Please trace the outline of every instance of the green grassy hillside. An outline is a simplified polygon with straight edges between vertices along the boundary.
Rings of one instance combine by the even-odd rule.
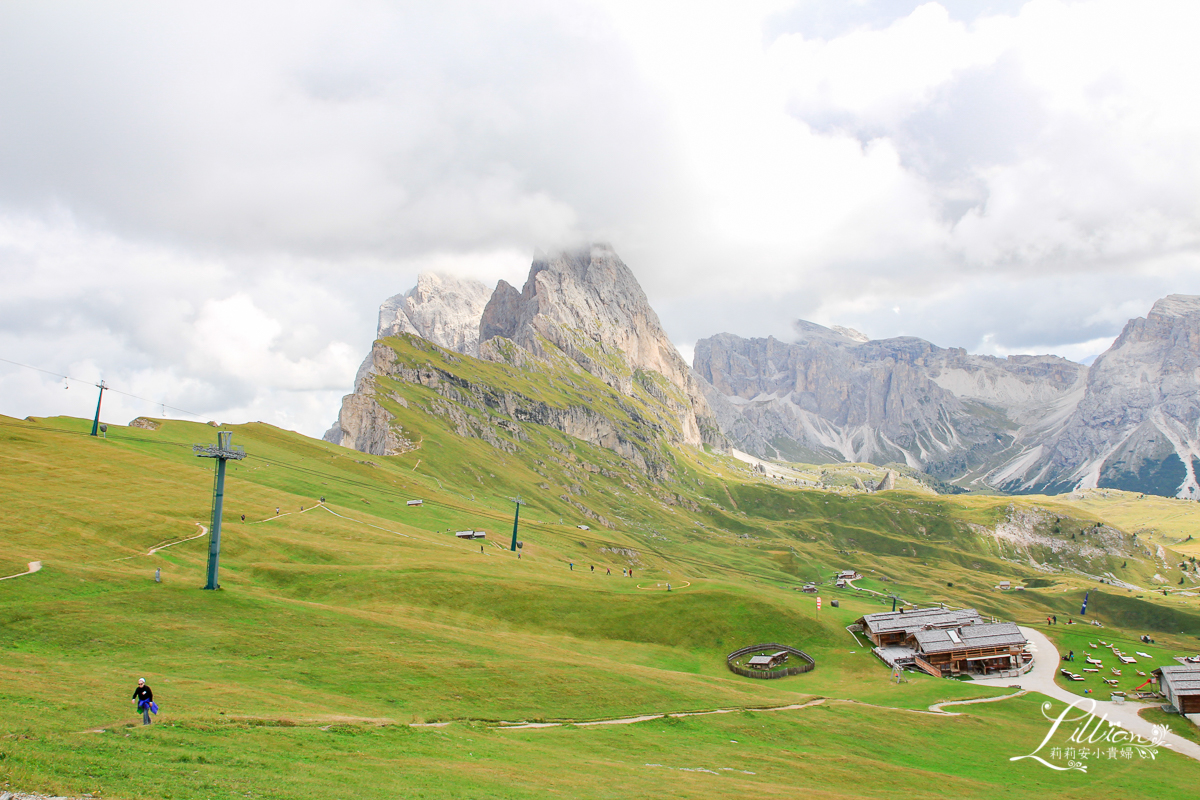
[[[249,457],[229,467],[220,592],[202,592],[207,537],[194,538],[208,522],[213,464],[190,450],[216,437],[209,426],[168,421],[155,431],[111,426],[106,440],[89,437],[83,419],[0,420],[0,577],[42,561],[41,572],[0,582],[0,787],[125,797],[683,797],[804,791],[821,797],[892,797],[901,791],[943,797],[1052,788],[1057,796],[1096,796],[1096,783],[1007,758],[1035,748],[1046,730],[1032,697],[973,707],[957,718],[915,713],[936,701],[998,695],[1003,691],[915,675],[900,685],[844,628],[861,614],[891,607],[888,599],[823,585],[824,609],[796,587],[850,565],[867,575],[860,586],[918,603],[945,601],[1024,621],[1070,611],[1089,582],[1065,566],[1104,567],[1132,581],[1155,566],[1146,560],[1059,554],[1064,570],[1053,575],[1031,567],[1016,546],[981,531],[1012,517],[1011,500],[891,492],[870,496],[800,489],[755,478],[740,461],[651,443],[670,473],[652,481],[612,453],[527,421],[511,450],[448,429],[442,417],[422,411],[440,397],[397,381],[407,405],[385,400],[420,448],[397,457],[367,456],[258,423],[230,427]],[[1130,637],[1167,607],[1158,643],[1164,653],[1197,649],[1189,598],[1136,597],[1111,587],[1093,599],[1096,614]],[[1119,761],[1094,767],[1108,793],[1125,797],[1183,797],[1200,775],[1196,763],[1163,753],[1160,769]],[[724,668],[725,653],[762,640],[801,646],[818,660],[815,672],[772,682],[740,678]],[[828,702],[794,711],[748,711],[614,726],[497,730],[500,721],[585,720],[721,708],[750,709],[806,703],[817,697]],[[138,676],[146,677],[163,706],[158,725],[140,728],[128,699]],[[516,495],[521,495],[521,559],[507,549]],[[1044,579],[1045,587],[1001,594],[992,588],[998,579]],[[1077,511],[1055,536],[1095,521]],[[487,530],[483,541],[461,542],[453,530]],[[1021,499],[1019,508],[1051,508],[1045,501]]]

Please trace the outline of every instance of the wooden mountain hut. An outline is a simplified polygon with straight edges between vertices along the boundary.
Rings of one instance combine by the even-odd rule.
[[[1159,681],[1160,690],[1168,702],[1182,714],[1200,714],[1200,665],[1169,665],[1155,669],[1152,673]]]

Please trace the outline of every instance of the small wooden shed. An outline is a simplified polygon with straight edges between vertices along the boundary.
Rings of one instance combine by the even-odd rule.
[[[747,666],[752,669],[771,669],[786,662],[788,655],[787,651],[780,651],[770,654],[763,654],[754,656],[747,662]]]
[[[1168,702],[1181,713],[1186,714],[1200,713],[1200,665],[1167,665],[1154,670],[1152,674],[1159,679],[1160,690]]]

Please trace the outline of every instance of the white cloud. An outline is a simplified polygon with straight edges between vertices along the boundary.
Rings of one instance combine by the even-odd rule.
[[[1200,111],[1190,102],[1200,54],[1191,41],[1200,11],[1192,2],[839,3],[835,2],[551,3],[340,4],[316,2],[75,7],[67,16],[54,3],[0,5],[0,279],[0,356],[140,388],[135,393],[212,416],[260,418],[320,434],[369,342],[379,301],[409,287],[424,268],[520,283],[534,250],[592,237],[611,241],[637,274],[675,339],[691,343],[719,331],[787,337],[795,316],[856,327],[873,336],[920,335],[940,344],[1023,352],[1036,347],[1081,354],[1168,292],[1200,293]],[[26,414],[61,408],[74,391],[0,366],[0,413]]]

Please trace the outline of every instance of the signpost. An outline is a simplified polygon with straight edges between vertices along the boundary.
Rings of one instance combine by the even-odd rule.
[[[231,444],[232,431],[218,431],[218,443],[216,447],[197,444],[193,446],[193,451],[200,457],[217,459],[214,481],[214,490],[206,584],[203,588],[207,590],[219,589],[218,578],[221,520],[223,509],[223,498],[226,460],[242,460],[246,454],[243,447],[236,447]]]
[[[819,612],[821,608],[822,602],[819,596],[816,599],[816,616],[819,620]]]

